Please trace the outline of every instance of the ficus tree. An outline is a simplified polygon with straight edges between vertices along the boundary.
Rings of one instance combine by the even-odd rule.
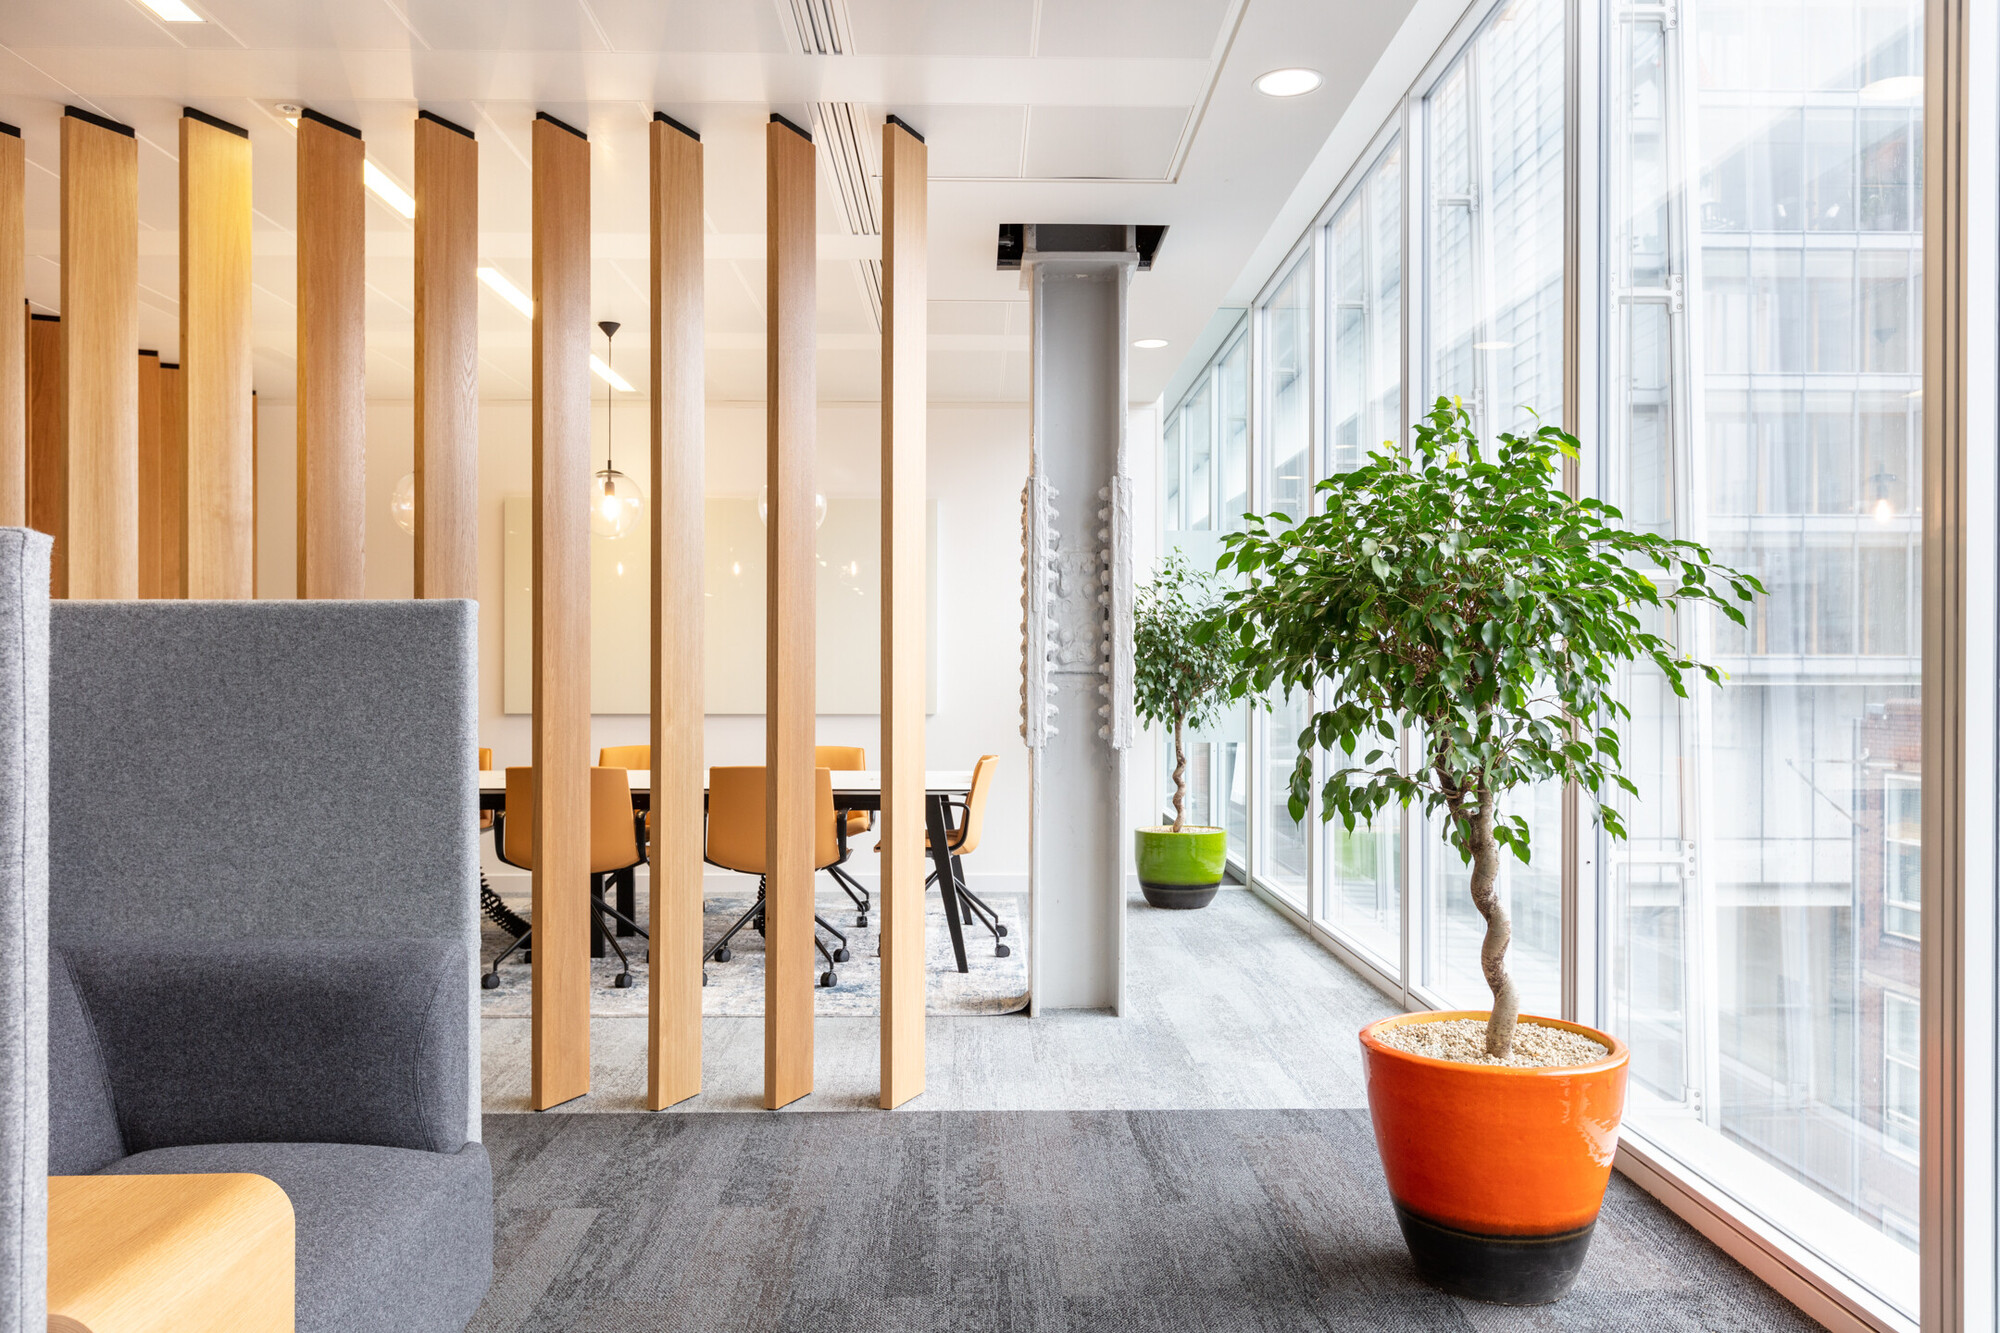
[[[1627,528],[1612,505],[1564,492],[1561,460],[1578,457],[1578,440],[1551,425],[1482,445],[1461,402],[1441,398],[1418,426],[1412,451],[1385,446],[1355,470],[1319,483],[1320,511],[1303,518],[1250,516],[1246,531],[1225,536],[1221,567],[1242,577],[1203,634],[1233,647],[1243,693],[1266,698],[1325,687],[1303,733],[1290,783],[1290,813],[1302,820],[1311,806],[1315,749],[1331,755],[1320,791],[1320,818],[1354,829],[1394,801],[1442,817],[1444,836],[1471,868],[1471,895],[1486,924],[1480,963],[1493,997],[1485,1050],[1502,1059],[1511,1051],[1520,1002],[1505,962],[1512,927],[1498,885],[1503,849],[1527,863],[1531,851],[1528,821],[1502,812],[1505,794],[1538,782],[1574,782],[1594,799],[1607,834],[1626,836],[1612,790],[1639,794],[1621,770],[1619,723],[1630,714],[1613,689],[1617,672],[1648,661],[1683,698],[1690,672],[1721,685],[1722,672],[1689,656],[1667,638],[1677,608],[1705,602],[1739,625],[1760,583],[1719,563],[1700,544]],[[1399,737],[1408,734],[1411,758],[1405,766]]]
[[[1146,722],[1171,729],[1175,754],[1172,832],[1184,831],[1186,797],[1185,735],[1211,724],[1231,702],[1240,672],[1230,644],[1213,635],[1201,635],[1202,626],[1220,611],[1221,588],[1214,575],[1191,567],[1180,552],[1169,553],[1153,581],[1138,592],[1135,604],[1134,643],[1134,694],[1136,711]]]

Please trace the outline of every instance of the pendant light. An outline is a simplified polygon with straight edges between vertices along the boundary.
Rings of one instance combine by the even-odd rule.
[[[591,492],[591,525],[593,533],[614,540],[626,537],[638,529],[644,510],[645,500],[637,482],[614,468],[612,446],[612,419],[616,388],[607,383],[607,457],[605,467],[593,476]],[[606,369],[612,366],[612,340],[621,326],[617,321],[600,321],[598,326],[607,338]]]

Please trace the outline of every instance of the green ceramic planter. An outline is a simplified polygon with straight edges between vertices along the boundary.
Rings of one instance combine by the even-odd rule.
[[[1138,877],[1146,899],[1153,907],[1174,910],[1198,909],[1210,903],[1224,878],[1227,847],[1227,831],[1222,828],[1187,826],[1177,833],[1169,827],[1143,828],[1135,831],[1135,855]]]

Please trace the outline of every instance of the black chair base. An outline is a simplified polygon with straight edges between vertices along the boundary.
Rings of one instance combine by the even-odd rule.
[[[711,962],[727,963],[733,957],[728,943],[746,926],[753,926],[761,936],[765,933],[766,880],[760,877],[757,895],[752,904],[704,954],[703,985],[708,983],[706,965]],[[828,966],[818,979],[820,988],[833,988],[839,981],[833,965],[850,960],[846,936],[815,913],[814,943],[818,952],[826,959]],[[830,951],[818,936],[822,929],[839,943]]]

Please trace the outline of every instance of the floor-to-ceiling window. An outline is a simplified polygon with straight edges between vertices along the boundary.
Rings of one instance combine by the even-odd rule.
[[[1392,136],[1336,207],[1326,227],[1324,244],[1328,330],[1326,354],[1327,416],[1325,474],[1356,468],[1371,451],[1402,442],[1402,153],[1400,136]],[[1339,824],[1322,824],[1315,898],[1316,918],[1390,971],[1400,967],[1403,812],[1392,807],[1351,833]],[[1327,762],[1344,763],[1346,756],[1331,756]]]
[[[1299,518],[1307,515],[1313,481],[1312,353],[1315,306],[1313,259],[1309,246],[1255,312],[1261,335],[1259,376],[1264,429],[1260,430],[1257,505],[1258,512]],[[1305,695],[1294,695],[1256,712],[1253,723],[1261,741],[1260,784],[1254,797],[1256,829],[1253,839],[1253,871],[1266,886],[1301,908],[1306,902],[1309,853],[1306,826],[1291,819],[1288,809],[1291,776],[1299,753],[1298,738],[1311,712]]]
[[[1163,549],[1182,552],[1199,569],[1212,569],[1221,551],[1220,538],[1227,531],[1240,530],[1249,505],[1249,400],[1248,337],[1240,328],[1224,340],[1223,349],[1205,365],[1164,422],[1160,496]],[[1186,736],[1187,820],[1201,825],[1225,827],[1230,833],[1231,855],[1241,869],[1246,849],[1248,803],[1247,710],[1240,706],[1215,725]],[[1162,814],[1171,808],[1173,758],[1171,736],[1162,738],[1159,801]]]
[[[1566,37],[1564,0],[1509,0],[1493,11],[1422,98],[1426,261],[1422,282],[1426,340],[1424,401],[1447,395],[1466,401],[1482,433],[1532,428],[1536,418],[1559,423],[1563,411]],[[1529,819],[1534,856],[1528,865],[1506,857],[1500,887],[1514,925],[1510,964],[1526,1011],[1553,1014],[1561,1005],[1561,789],[1550,785],[1507,797],[1503,812]],[[1478,1006],[1491,1002],[1478,959],[1486,924],[1469,899],[1470,871],[1433,826],[1419,839],[1424,885],[1420,987],[1446,1003]]]
[[[1703,615],[1671,628],[1695,651],[1728,669],[1728,685],[1679,702],[1643,672],[1627,681],[1640,785],[1631,843],[1603,847],[1603,1021],[1634,1046],[1631,1127],[1892,1302],[1913,1311],[1916,1279],[1919,942],[1920,537],[1922,5],[1915,0],[1704,0],[1670,20],[1660,9],[1621,10],[1606,31],[1605,421],[1601,487],[1633,522],[1703,542],[1768,586],[1743,628]]]

